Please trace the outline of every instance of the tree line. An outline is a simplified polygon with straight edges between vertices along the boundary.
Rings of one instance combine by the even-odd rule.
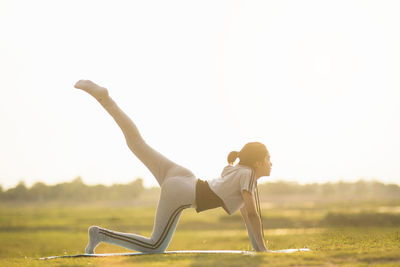
[[[400,199],[400,189],[399,185],[393,184],[386,184],[376,181],[365,181],[361,180],[357,182],[348,182],[326,183],[320,184],[316,183],[303,185],[293,182],[278,181],[259,184],[258,188],[261,201],[269,201],[273,202],[280,201],[332,201],[357,200],[361,201],[376,200],[395,200]],[[115,184],[110,186],[100,185],[96,185],[90,186],[83,183],[80,176],[69,182],[53,185],[49,185],[39,182],[28,188],[22,181],[12,189],[4,190],[0,186],[0,202],[42,202],[61,201],[74,202],[117,201],[125,201],[134,200],[141,194],[145,194],[151,190],[143,187],[143,180],[139,178],[127,184]]]
[[[330,183],[330,182],[321,184],[315,183],[302,185],[295,182],[285,182],[281,181],[264,183],[259,185],[259,193],[262,200],[266,201],[283,200],[287,200],[289,201],[295,199],[299,200],[320,201],[363,201],[392,200],[396,200],[400,199],[400,187],[396,184],[386,184],[376,181],[368,181],[360,180],[356,182],[342,182]]]
[[[16,187],[3,191],[0,187],[0,200],[7,202],[36,202],[59,201],[77,202],[104,201],[129,200],[135,199],[144,191],[143,180],[139,178],[127,184],[115,184],[110,186],[100,185],[89,186],[83,183],[81,177],[77,177],[73,181],[54,185],[47,185],[41,182],[37,182],[32,187],[27,188],[24,182],[20,182]]]

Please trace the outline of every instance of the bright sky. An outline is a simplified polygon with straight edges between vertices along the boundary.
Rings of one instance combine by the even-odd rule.
[[[226,163],[226,155],[233,150],[239,150],[246,142],[261,141],[269,148],[273,165],[272,176],[261,181],[291,180],[303,183],[366,179],[378,179],[384,182],[398,182],[400,177],[400,48],[400,1],[319,1],[187,1],[82,1],[32,1],[0,0],[0,183],[5,189],[14,186],[22,179],[28,186],[38,181],[53,184],[71,180],[80,175],[87,184],[125,183],[142,176],[147,187],[157,184],[151,174],[129,150],[119,129],[110,116],[88,95],[72,87],[78,79],[90,79],[108,88],[112,97],[135,122],[149,144],[176,162],[190,169],[201,179],[217,178]]]

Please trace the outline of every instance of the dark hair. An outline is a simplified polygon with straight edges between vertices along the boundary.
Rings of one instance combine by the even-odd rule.
[[[241,152],[235,151],[233,151],[229,153],[227,159],[228,163],[232,165],[237,159],[238,158],[240,159],[239,163],[240,165],[244,165],[253,168],[256,161],[263,161],[266,156],[270,154],[269,153],[265,145],[259,142],[250,142],[245,145],[240,151]]]

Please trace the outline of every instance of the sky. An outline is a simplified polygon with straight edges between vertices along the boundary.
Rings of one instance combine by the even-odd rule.
[[[28,187],[39,181],[52,184],[70,181],[79,176],[88,184],[127,183],[139,177],[143,178],[145,186],[155,186],[156,181],[144,166],[129,150],[118,126],[93,98],[72,86],[80,79],[89,79],[109,89],[110,95],[137,125],[147,143],[175,162],[190,169],[199,178],[207,180],[219,177],[230,151],[239,150],[248,142],[257,141],[264,143],[270,152],[273,165],[270,177],[263,177],[260,182],[284,180],[303,183],[369,180],[378,180],[388,184],[400,182],[400,77],[400,1],[248,1],[151,1],[73,1],[37,1],[0,0],[0,184],[4,190],[24,181]]]

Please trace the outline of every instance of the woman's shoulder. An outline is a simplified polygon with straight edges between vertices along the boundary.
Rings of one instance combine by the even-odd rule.
[[[243,165],[239,165],[239,164],[236,166],[244,172],[252,173],[253,169],[250,167]]]
[[[252,168],[251,168],[247,166],[236,164],[238,165],[232,166],[234,165],[229,165],[224,168],[222,174],[222,178],[223,176],[232,175],[240,175],[251,176],[253,172]]]

